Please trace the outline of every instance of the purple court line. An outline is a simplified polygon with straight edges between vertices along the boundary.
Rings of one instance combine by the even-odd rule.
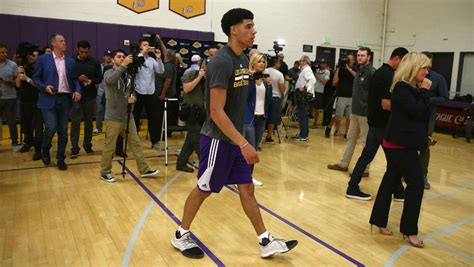
[[[144,184],[136,177],[136,175],[132,172],[126,167],[125,169],[128,173],[134,180],[160,207],[177,225],[181,225],[181,221],[162,203]],[[218,266],[226,266],[209,250],[191,231],[191,236],[196,242],[199,246],[217,265]],[[116,162],[120,165],[123,166],[123,164],[120,160]]]
[[[49,165],[49,166],[29,167],[25,168],[9,169],[0,170],[0,173],[5,172],[19,171],[30,170],[40,169],[56,167],[55,165]],[[69,166],[82,165],[93,164],[97,164],[101,162],[99,161],[91,161],[93,162],[89,162],[71,163],[67,165]],[[155,156],[149,156],[143,158],[165,157],[164,156],[164,155],[159,155]],[[167,156],[177,156],[177,154],[170,154]],[[132,160],[134,160],[134,158],[127,158],[127,161]],[[116,159],[118,160],[112,160],[115,161],[120,161],[120,159]]]
[[[260,204],[258,204],[259,207],[274,217],[285,223],[303,234],[330,250],[334,252],[340,256],[351,262],[357,266],[366,266],[343,252],[332,246],[303,229],[293,223],[277,214],[271,210]],[[227,185],[225,187],[233,192],[237,194],[239,194],[240,193],[236,190]]]

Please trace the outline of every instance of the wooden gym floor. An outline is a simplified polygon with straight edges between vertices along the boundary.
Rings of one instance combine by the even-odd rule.
[[[40,161],[32,162],[32,153],[15,153],[9,143],[6,127],[0,147],[0,266],[213,266],[217,265],[240,266],[319,266],[323,265],[346,266],[356,265],[381,266],[474,266],[474,177],[472,169],[474,146],[461,139],[454,139],[446,135],[435,134],[439,142],[432,150],[429,176],[432,188],[425,192],[419,224],[420,234],[427,244],[423,249],[411,248],[398,232],[402,203],[392,203],[389,227],[395,233],[390,238],[371,231],[368,222],[373,202],[350,200],[344,197],[349,173],[328,170],[325,165],[338,162],[343,153],[345,142],[342,136],[323,138],[323,129],[310,130],[310,143],[298,143],[283,139],[281,144],[262,144],[261,161],[255,168],[255,177],[265,183],[262,187],[256,188],[256,193],[267,228],[277,237],[299,240],[299,245],[289,253],[264,260],[259,257],[259,248],[254,230],[242,210],[237,193],[232,187],[224,188],[221,193],[211,196],[203,205],[194,222],[192,230],[207,254],[202,260],[192,260],[184,257],[170,245],[170,240],[181,218],[185,199],[196,183],[196,175],[175,171],[176,156],[170,156],[170,164],[166,167],[161,152],[150,149],[149,141],[142,137],[142,144],[150,165],[162,170],[157,178],[139,179],[134,160],[127,161],[128,174],[124,179],[118,174],[116,184],[107,184],[99,179],[100,156],[104,140],[104,134],[93,137],[95,156],[82,155],[74,160],[68,158],[69,169],[64,172],[57,170],[55,156],[56,141],[53,142],[52,167],[45,168]],[[385,159],[380,149],[371,167],[370,177],[362,180],[361,189],[375,196],[385,169]],[[178,148],[183,142],[184,134],[174,133],[170,145]],[[362,150],[358,146],[351,164],[351,170]],[[114,163],[114,173],[120,173],[121,165],[118,161]]]

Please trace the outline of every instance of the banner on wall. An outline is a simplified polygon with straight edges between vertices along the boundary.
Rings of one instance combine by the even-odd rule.
[[[187,19],[202,15],[206,13],[206,0],[170,0],[169,3],[169,10]]]
[[[159,7],[159,0],[117,0],[117,4],[122,6],[134,12],[138,13],[142,13],[158,9]]]

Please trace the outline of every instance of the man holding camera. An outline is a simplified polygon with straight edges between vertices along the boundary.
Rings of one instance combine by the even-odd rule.
[[[368,113],[368,95],[369,87],[372,77],[375,72],[375,69],[370,62],[371,52],[370,48],[364,47],[359,47],[357,54],[357,61],[360,67],[354,79],[353,87],[352,110],[351,121],[347,135],[347,139],[348,139],[343,157],[338,164],[330,164],[326,167],[332,170],[347,171],[355,149],[355,146],[359,137],[362,145],[364,147],[366,142],[368,131],[368,123],[367,119]],[[368,173],[369,166],[367,166],[366,171]]]
[[[16,107],[17,99],[15,85],[15,80],[18,75],[18,67],[16,63],[8,59],[8,48],[4,45],[0,44],[0,114],[4,117],[8,124],[11,138],[12,142],[12,145],[18,145],[18,131],[16,125]],[[2,124],[0,121],[0,127]]]
[[[106,128],[106,143],[103,149],[101,164],[101,179],[106,182],[112,183],[116,181],[115,177],[111,174],[112,166],[112,160],[118,136],[122,133],[122,136],[126,136],[127,123],[129,127],[128,140],[128,145],[131,150],[142,178],[154,176],[158,174],[159,170],[155,169],[151,169],[144,159],[142,150],[133,117],[127,122],[128,114],[127,105],[133,105],[136,101],[134,92],[130,92],[131,88],[129,84],[131,77],[126,72],[129,65],[134,59],[131,55],[127,56],[123,50],[118,49],[112,52],[113,62],[113,68],[105,72],[104,77],[105,95],[107,100],[105,112]]]
[[[42,160],[45,165],[50,165],[50,152],[52,138],[57,131],[58,133],[57,166],[59,170],[66,170],[67,166],[65,162],[65,151],[68,139],[67,126],[72,102],[78,102],[81,98],[81,89],[76,74],[74,59],[65,55],[66,47],[66,42],[64,36],[58,34],[54,34],[50,37],[53,48],[53,52],[39,57],[35,66],[33,78],[34,83],[39,90],[38,106],[41,110],[46,127],[43,135],[42,154]]]
[[[308,119],[308,114],[310,102],[314,95],[314,86],[316,82],[316,79],[310,66],[311,61],[308,56],[302,56],[300,59],[300,65],[301,71],[295,86],[295,97],[298,113],[298,118],[299,126],[300,130],[299,135],[295,136],[296,141],[306,142],[309,140]]]
[[[155,74],[164,74],[164,65],[161,59],[161,51],[156,53],[154,47],[150,47],[150,39],[144,38],[139,41],[140,53],[138,56],[143,56],[144,60],[143,65],[140,67],[136,76],[136,91],[137,101],[135,105],[135,109],[133,113],[136,126],[139,132],[139,125],[143,108],[144,106],[148,121],[148,130],[150,134],[150,140],[153,146],[158,145],[161,127],[159,115],[159,111],[156,107],[160,105],[159,100],[155,95]]]
[[[205,116],[204,101],[204,82],[205,70],[201,64],[201,57],[198,55],[193,55],[191,59],[193,64],[185,71],[182,78],[184,95],[183,100],[183,104],[188,107],[190,112],[186,121],[187,135],[177,160],[176,169],[185,172],[193,172],[193,168],[186,166],[188,160],[194,150],[199,155],[200,133],[203,124],[203,120],[199,117]]]
[[[269,75],[271,79],[272,85],[272,101],[270,105],[269,115],[267,121],[267,134],[265,142],[271,144],[274,142],[272,138],[273,132],[275,128],[281,123],[281,105],[282,97],[285,91],[285,80],[283,74],[279,70],[281,63],[278,57],[272,57],[269,61],[271,67],[265,69],[264,73]]]
[[[38,90],[30,77],[33,77],[34,67],[40,52],[36,49],[28,51],[28,54],[24,65],[19,67],[18,70],[19,74],[16,80],[16,87],[19,88],[20,106],[21,121],[25,137],[24,142],[26,143],[17,151],[21,153],[28,152],[32,146],[35,150],[33,157],[34,161],[41,159],[41,148],[43,136],[43,119],[40,111],[37,106],[38,100]]]
[[[325,137],[329,138],[331,132],[331,128],[334,124],[337,132],[339,128],[340,120],[343,116],[346,118],[346,125],[345,132],[344,136],[347,137],[347,133],[350,125],[350,118],[352,110],[352,91],[354,78],[356,74],[356,71],[354,67],[355,60],[353,55],[349,54],[345,60],[341,60],[336,68],[333,80],[333,84],[336,88],[336,108],[335,115],[325,130]]]
[[[316,129],[320,111],[322,111],[324,107],[323,106],[323,97],[325,85],[329,81],[330,77],[330,72],[328,69],[327,71],[328,65],[325,59],[321,59],[317,61],[318,66],[314,74],[316,79],[314,91],[314,97],[312,102],[313,106],[314,114],[314,119],[312,127],[314,129]]]

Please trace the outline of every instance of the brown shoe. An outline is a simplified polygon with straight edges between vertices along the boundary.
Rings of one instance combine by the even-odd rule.
[[[328,166],[327,164],[327,168],[333,170],[344,171],[348,171],[348,167],[342,167],[337,164],[332,164],[334,165],[329,164]]]
[[[363,178],[368,177],[369,177],[369,172],[364,172],[362,175]],[[352,177],[352,173],[349,173],[349,177]]]

